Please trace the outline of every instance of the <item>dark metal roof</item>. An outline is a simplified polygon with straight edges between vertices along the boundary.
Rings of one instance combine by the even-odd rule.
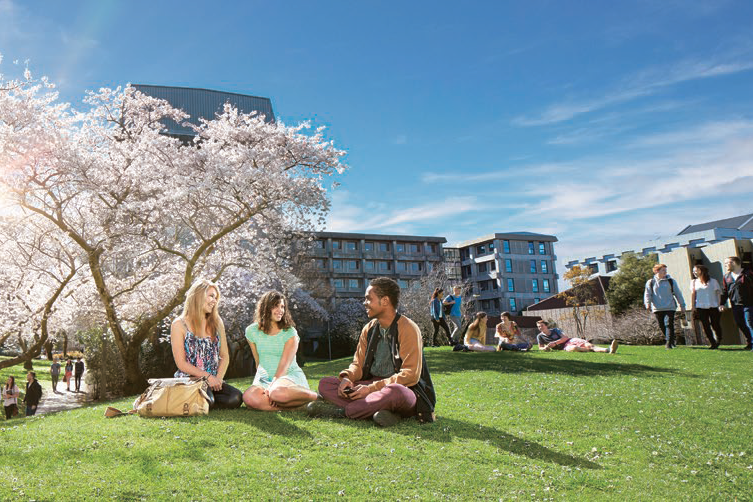
[[[182,110],[190,115],[189,122],[199,125],[199,118],[211,120],[221,111],[225,103],[230,103],[243,113],[249,113],[256,111],[265,116],[265,122],[274,122],[274,117],[271,100],[268,98],[197,88],[176,87],[138,84],[131,84],[131,86],[143,93],[153,97],[166,100],[174,107]],[[168,129],[168,134],[177,135],[194,136],[194,132],[190,129],[168,120],[165,125]]]
[[[677,235],[682,235],[720,228],[743,230],[749,230],[753,229],[753,214],[748,214],[735,217],[693,225],[689,225]]]

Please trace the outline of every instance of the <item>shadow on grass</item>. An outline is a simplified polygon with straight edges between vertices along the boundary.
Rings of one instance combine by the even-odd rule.
[[[281,415],[301,414],[301,412],[290,411],[276,412],[268,412],[252,410],[245,408],[241,408],[237,410],[214,410],[210,412],[209,419],[213,421],[224,422],[238,422],[248,426],[255,427],[260,431],[268,434],[306,439],[312,439],[313,435],[308,431],[290,422],[283,419]]]
[[[468,371],[498,371],[506,373],[558,373],[579,376],[626,375],[637,376],[657,376],[665,374],[681,374],[688,377],[696,377],[696,375],[679,371],[675,369],[639,364],[615,362],[610,355],[595,353],[585,355],[593,360],[574,359],[568,354],[557,353],[553,356],[564,356],[564,358],[554,358],[549,353],[540,358],[539,354],[498,352],[482,353],[468,353],[445,351],[432,351],[427,353],[427,362],[432,374],[447,374]],[[579,353],[576,357],[582,357]]]

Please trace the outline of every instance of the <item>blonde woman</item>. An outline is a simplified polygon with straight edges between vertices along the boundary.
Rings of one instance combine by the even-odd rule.
[[[257,371],[251,387],[244,392],[243,399],[247,407],[263,411],[276,411],[299,407],[317,399],[317,393],[310,390],[306,377],[296,362],[296,355],[299,339],[285,299],[282,294],[276,291],[269,291],[262,296],[256,307],[254,323],[247,327],[246,335],[256,363]]]
[[[497,351],[496,347],[484,345],[483,343],[486,339],[487,325],[488,318],[486,312],[477,312],[474,320],[467,329],[464,342],[470,351]]]
[[[174,377],[206,377],[213,396],[213,403],[210,399],[210,408],[230,409],[239,407],[242,402],[242,392],[222,381],[229,365],[228,346],[224,326],[218,312],[220,293],[217,285],[207,280],[199,280],[192,285],[187,294],[182,313],[171,325],[171,346],[177,369]]]

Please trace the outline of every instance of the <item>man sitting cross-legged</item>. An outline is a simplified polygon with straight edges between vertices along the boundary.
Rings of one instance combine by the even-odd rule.
[[[416,415],[419,421],[433,421],[433,411],[435,396],[431,380],[423,357],[422,340],[420,330],[414,322],[396,311],[399,300],[400,288],[394,280],[382,277],[372,280],[366,291],[364,305],[370,321],[363,327],[352,363],[336,377],[323,377],[319,383],[319,393],[324,400],[312,402],[307,407],[310,416],[346,417],[356,419],[373,419],[376,424],[384,427],[394,425],[402,418]]]

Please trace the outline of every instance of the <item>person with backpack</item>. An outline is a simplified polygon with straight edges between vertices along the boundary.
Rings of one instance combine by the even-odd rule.
[[[453,346],[451,334],[445,318],[445,314],[441,297],[443,289],[437,286],[432,294],[430,302],[430,313],[434,331],[431,340],[433,341],[433,345],[438,346],[440,345],[437,336],[441,326],[445,331],[449,344]]]
[[[720,311],[724,311],[724,306],[728,299],[731,306],[734,319],[736,324],[745,337],[746,341],[745,350],[749,351],[753,350],[753,273],[749,270],[742,268],[742,263],[739,257],[731,256],[724,260],[725,268],[727,272],[723,278],[723,287],[720,305]]]
[[[460,331],[462,323],[462,316],[461,309],[462,299],[461,292],[462,290],[460,286],[453,286],[453,294],[446,296],[443,301],[443,306],[445,314],[449,315],[450,320],[454,323],[455,327],[451,335],[451,341],[457,341],[459,344],[461,339],[460,335]]]
[[[424,356],[420,329],[413,321],[397,312],[401,289],[395,280],[385,277],[372,279],[366,291],[364,305],[370,321],[363,327],[352,363],[336,377],[325,377],[320,380],[318,390],[323,399],[307,404],[308,415],[316,417],[324,416],[334,418],[371,419],[380,427],[388,427],[399,423],[402,418],[415,416],[419,422],[433,422],[436,397]]]
[[[654,276],[646,282],[644,294],[644,304],[646,309],[652,310],[664,335],[666,343],[666,349],[671,349],[676,347],[674,319],[678,303],[684,318],[686,316],[685,303],[676,281],[667,274],[667,265],[659,263],[653,267]]]

